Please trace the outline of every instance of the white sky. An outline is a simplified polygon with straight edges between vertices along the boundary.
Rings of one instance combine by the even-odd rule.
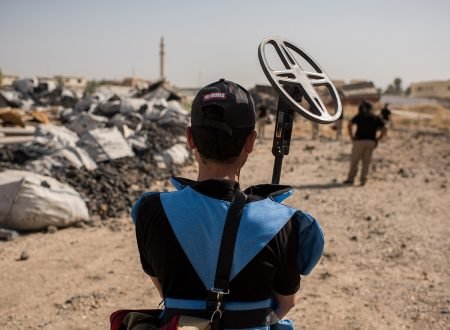
[[[0,0],[0,67],[4,73],[25,76],[65,74],[84,76],[90,79],[118,79],[133,75],[152,80],[159,77],[159,40],[164,35],[166,47],[166,76],[175,85],[185,87],[201,86],[223,77],[249,87],[257,83],[269,84],[260,67],[257,55],[258,44],[267,36],[282,36],[306,50],[333,79],[372,79],[378,87],[384,88],[396,77],[402,78],[404,87],[415,81],[450,79],[450,0],[377,0],[373,1],[339,0],[317,0],[313,1],[295,0],[229,0],[225,1],[139,0],[116,1],[110,0],[81,0],[77,1],[57,0]]]

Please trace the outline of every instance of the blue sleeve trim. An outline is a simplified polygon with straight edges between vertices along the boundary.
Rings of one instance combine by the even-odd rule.
[[[133,223],[136,224],[137,219],[138,215],[139,208],[144,200],[148,197],[152,195],[157,194],[157,192],[146,192],[135,202],[131,208],[131,212],[130,212]]]
[[[297,267],[300,275],[308,275],[316,265],[322,256],[324,248],[324,236],[321,228],[316,219],[306,212],[299,211],[295,214],[295,218],[298,223],[299,239],[298,244]]]

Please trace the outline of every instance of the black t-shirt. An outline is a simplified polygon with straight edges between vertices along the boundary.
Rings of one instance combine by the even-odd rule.
[[[355,136],[355,140],[376,140],[376,134],[377,130],[384,128],[384,123],[382,119],[378,116],[374,114],[370,113],[359,113],[351,119],[351,122],[357,125],[357,128]]]
[[[158,193],[146,197],[139,208],[136,223],[136,236],[142,267],[147,274],[158,278],[161,284],[164,297],[184,299],[205,299],[207,291],[176,238],[162,206]],[[280,231],[233,279],[230,283],[230,295],[227,299],[235,301],[253,301],[271,298],[274,291],[283,295],[290,295],[298,291],[300,284],[300,276],[298,275],[296,259],[297,255],[298,232],[296,222],[291,219]],[[208,180],[200,182],[191,181],[189,185],[196,191],[213,198],[231,201],[233,190],[234,181],[222,180]],[[250,195],[247,202],[253,202],[262,198]]]

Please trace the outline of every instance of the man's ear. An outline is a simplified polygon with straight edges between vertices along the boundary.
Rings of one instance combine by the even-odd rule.
[[[191,127],[187,127],[185,131],[185,134],[187,141],[188,146],[190,150],[191,150],[195,149],[195,145],[192,133],[192,129]]]
[[[247,136],[244,147],[244,151],[249,154],[253,151],[254,145],[256,138],[257,134],[256,131],[252,131],[252,133]]]

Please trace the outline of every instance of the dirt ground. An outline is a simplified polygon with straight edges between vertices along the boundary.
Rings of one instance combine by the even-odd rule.
[[[296,124],[290,154],[284,160],[281,183],[292,185],[297,190],[286,203],[308,211],[318,219],[324,230],[326,241],[324,257],[310,275],[303,278],[296,305],[289,315],[300,329],[448,329],[450,322],[450,130],[435,127],[429,122],[400,121],[375,151],[368,182],[365,186],[346,186],[339,184],[345,179],[348,169],[351,144],[345,133],[344,141],[335,141],[330,127],[321,126],[319,139],[311,141],[310,124],[300,119]],[[110,312],[123,308],[155,308],[160,300],[154,287],[141,269],[131,220],[127,218],[93,222],[90,226],[60,230],[54,233],[35,233],[21,236],[12,241],[0,243],[0,323],[2,329],[108,329]],[[242,174],[241,186],[271,181],[273,163],[271,133],[268,125],[267,138],[259,141]],[[196,178],[196,166],[184,169],[184,176]],[[158,182],[161,189],[169,187]]]

